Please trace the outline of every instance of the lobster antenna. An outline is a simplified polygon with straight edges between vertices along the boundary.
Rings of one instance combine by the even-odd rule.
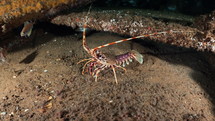
[[[90,13],[91,8],[92,4],[91,4],[88,11],[84,21],[83,28],[83,42],[82,40],[83,48],[89,53],[90,53],[90,49],[87,45],[86,40],[86,30],[88,18],[88,16]]]
[[[89,8],[87,15],[87,18],[90,13],[91,8],[93,3],[92,3]]]
[[[94,51],[100,49],[104,47],[108,47],[107,46],[116,44],[127,41],[135,39],[147,37],[152,36],[158,35],[165,34],[173,32],[180,32],[178,31],[173,31],[171,30],[169,31],[157,32],[149,34],[142,35],[138,36],[125,39],[120,40],[106,44],[93,48],[92,51]]]

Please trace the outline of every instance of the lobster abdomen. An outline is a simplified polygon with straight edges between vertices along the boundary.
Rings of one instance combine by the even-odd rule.
[[[116,56],[116,62],[118,65],[122,65],[123,67],[127,64],[128,66],[130,61],[131,63],[133,58],[134,59],[140,63],[141,65],[143,62],[143,56],[138,52],[134,50],[130,51],[132,52],[127,52],[127,53]]]

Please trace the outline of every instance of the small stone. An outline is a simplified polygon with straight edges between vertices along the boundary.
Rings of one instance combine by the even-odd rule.
[[[15,109],[17,111],[20,109],[17,105]]]
[[[1,112],[0,114],[2,115],[6,115],[8,113],[6,112]]]
[[[48,70],[44,70],[45,73],[49,71]]]
[[[1,98],[4,100],[7,100],[8,98],[9,97],[5,96]]]
[[[11,116],[15,115],[14,114],[14,112],[12,112],[8,115]]]
[[[25,109],[24,112],[26,112],[30,109]]]

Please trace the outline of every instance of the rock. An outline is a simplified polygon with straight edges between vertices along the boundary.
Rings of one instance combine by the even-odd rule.
[[[195,25],[200,31],[201,29],[202,33],[198,33],[198,35],[201,39],[202,40],[198,43],[202,45],[202,49],[205,49],[215,51],[215,11],[212,11],[212,12],[206,15],[201,15],[200,17],[196,18],[195,23]]]
[[[157,35],[153,36],[145,36],[153,40],[159,41],[161,42],[178,46],[189,48],[194,48],[198,50],[205,51],[210,51],[215,53],[215,34],[214,36],[215,30],[215,11],[210,14],[203,17],[196,23],[200,23],[200,25],[196,27],[191,27],[182,24],[169,21],[170,22],[164,22],[161,20],[154,19],[143,14],[142,13],[143,10],[123,10],[117,9],[119,10],[97,10],[91,11],[87,18],[87,27],[99,31],[106,31],[116,33],[123,35],[128,35],[133,37],[152,33],[156,32],[160,32],[167,31],[168,34]],[[53,24],[64,25],[69,26],[73,28],[83,27],[84,20],[85,22],[87,13],[82,12],[76,13],[71,13],[67,15],[60,15],[52,19],[51,21]],[[175,32],[168,32],[170,30]],[[184,19],[178,19],[181,20],[188,20]]]
[[[26,21],[31,20],[35,20],[52,16],[58,14],[61,10],[69,8],[73,8],[79,6],[83,6],[95,0],[1,0],[0,5],[0,36],[5,33],[11,30],[12,29],[17,27],[24,23]]]
[[[0,114],[2,115],[6,115],[8,113],[6,112],[1,112]]]

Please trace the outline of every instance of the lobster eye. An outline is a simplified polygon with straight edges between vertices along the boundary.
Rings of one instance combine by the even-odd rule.
[[[105,58],[101,55],[98,55],[99,60],[100,59]]]
[[[97,54],[97,58],[100,60],[104,59],[105,57],[103,55],[99,54]]]

